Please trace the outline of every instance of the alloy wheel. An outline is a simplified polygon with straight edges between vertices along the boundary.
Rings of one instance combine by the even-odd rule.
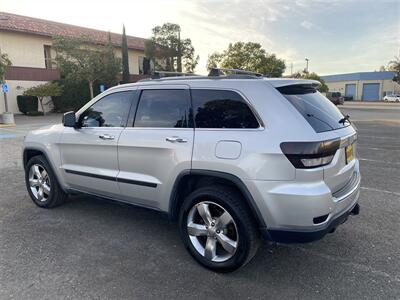
[[[187,230],[191,243],[198,253],[207,259],[213,262],[223,262],[228,260],[235,255],[238,245],[239,237],[237,227],[231,215],[220,205],[211,201],[202,201],[193,206],[189,212],[187,220]]]
[[[29,174],[29,183],[30,189],[33,195],[38,201],[43,202],[47,201],[50,195],[51,190],[51,186],[50,179],[47,172],[44,167],[38,164],[35,164],[30,167]]]

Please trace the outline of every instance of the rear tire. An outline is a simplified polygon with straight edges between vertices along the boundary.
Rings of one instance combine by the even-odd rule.
[[[33,202],[38,206],[44,208],[50,208],[55,207],[62,204],[65,200],[67,198],[67,194],[62,190],[52,169],[44,156],[39,155],[31,158],[25,167],[25,180],[27,189],[30,196]]]
[[[181,208],[179,221],[181,237],[186,248],[195,260],[205,267],[217,272],[231,272],[247,264],[255,255],[259,244],[258,231],[251,214],[240,194],[235,189],[220,185],[214,185],[212,186],[199,188],[191,193],[185,200]]]

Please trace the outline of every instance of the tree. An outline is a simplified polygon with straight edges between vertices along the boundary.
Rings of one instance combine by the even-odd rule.
[[[0,53],[0,80],[2,84],[5,83],[5,75],[8,67],[12,65],[11,61],[6,53],[1,53],[1,50]],[[5,107],[5,111],[8,112],[8,108],[7,93],[3,93],[4,97]]]
[[[237,42],[233,44],[229,44],[228,48],[221,53],[215,52],[208,56],[207,68],[218,67],[232,69],[236,69],[252,71],[275,77],[281,77],[286,68],[284,60],[277,58],[275,54],[271,54],[266,52],[259,43],[249,42],[246,43],[242,42]]]
[[[38,98],[43,114],[45,114],[45,110],[44,108],[43,101],[44,97],[48,97],[59,96],[62,94],[63,90],[61,86],[57,83],[52,83],[50,82],[48,83],[32,87],[28,89],[24,92],[24,95],[29,96],[33,96]]]
[[[125,26],[123,25],[122,44],[122,79],[123,83],[128,83],[130,80],[129,63],[128,54],[128,50],[127,39],[125,31]]]
[[[181,29],[178,24],[166,23],[161,26],[157,26],[152,29],[153,34],[151,38],[145,42],[145,53],[146,57],[154,62],[156,69],[166,71],[174,71],[181,72],[183,68],[185,72],[193,72],[197,64],[198,64],[199,56],[195,56],[195,50],[190,39],[189,38],[181,39],[180,35]]]
[[[292,75],[295,78],[309,79],[319,81],[321,84],[319,88],[317,89],[321,92],[323,92],[325,93],[329,91],[329,89],[325,82],[318,74],[314,73],[315,72],[310,73],[305,70],[304,69],[302,73],[298,72]]]
[[[62,78],[67,81],[72,82],[86,81],[88,85],[90,93],[90,97],[93,98],[94,94],[93,88],[94,82],[99,81],[115,82],[120,72],[120,60],[114,56],[111,41],[105,45],[93,45],[90,40],[84,37],[76,38],[62,37],[58,36],[53,38],[53,46],[57,53],[56,58],[55,59]]]
[[[400,57],[396,56],[394,60],[390,61],[388,65],[388,69],[395,72],[395,78],[394,76],[393,80],[400,84]]]
[[[103,55],[102,53],[103,61],[103,70],[99,80],[107,87],[111,87],[117,85],[119,81],[118,79],[118,75],[121,71],[121,59],[116,57],[114,52],[114,48],[111,39],[111,35],[109,31],[108,36],[108,41],[103,50]],[[129,65],[128,67],[128,75],[129,73]]]

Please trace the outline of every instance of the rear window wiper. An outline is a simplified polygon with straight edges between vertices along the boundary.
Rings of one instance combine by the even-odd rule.
[[[350,124],[351,123],[350,120],[350,116],[348,115],[346,115],[338,121],[339,123],[344,125],[347,120]]]
[[[334,128],[327,122],[319,118],[312,114],[308,113],[306,113],[307,117],[312,117],[318,120],[323,123],[324,123],[333,130]]]

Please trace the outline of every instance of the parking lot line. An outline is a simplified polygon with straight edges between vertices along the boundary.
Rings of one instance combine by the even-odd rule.
[[[14,134],[1,134],[0,132],[0,139],[7,139],[14,138],[17,136]]]
[[[396,162],[390,162],[378,160],[370,159],[363,158],[359,158],[360,161],[366,161],[375,162],[389,164],[393,164],[400,165],[400,163]]]
[[[390,194],[398,196],[400,196],[400,193],[395,192],[391,191],[378,189],[374,188],[365,187],[361,187],[361,189],[370,191],[381,192]]]

